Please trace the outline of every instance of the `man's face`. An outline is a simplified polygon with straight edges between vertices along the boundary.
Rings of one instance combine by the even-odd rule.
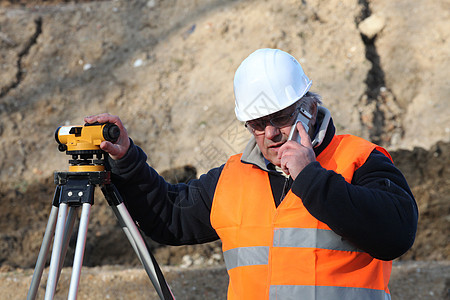
[[[278,158],[278,153],[279,149],[288,139],[292,125],[295,120],[296,116],[296,105],[293,105],[285,109],[274,114],[260,118],[256,120],[247,122],[251,128],[251,124],[256,121],[261,124],[265,124],[264,130],[257,131],[253,131],[257,144],[264,157],[272,163],[277,166],[281,166],[281,162]],[[290,116],[289,120],[285,126],[275,126],[268,120],[281,116],[288,117]]]
[[[272,163],[277,166],[281,166],[281,162],[278,156],[278,150],[287,140],[290,132],[291,126],[286,127],[282,128],[276,128],[270,125],[266,127],[265,134],[257,136],[255,136],[256,142],[264,157]]]

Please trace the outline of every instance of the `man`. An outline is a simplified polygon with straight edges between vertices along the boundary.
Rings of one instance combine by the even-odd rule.
[[[259,49],[245,59],[236,71],[234,83],[237,116],[253,135],[243,154],[231,156],[226,164],[214,169],[187,184],[170,185],[146,164],[146,154],[132,142],[118,117],[105,114],[85,118],[86,122],[109,122],[117,124],[121,130],[121,136],[115,144],[104,141],[100,147],[109,153],[113,179],[133,217],[147,234],[160,243],[175,245],[209,242],[221,238],[225,261],[230,279],[228,293],[229,299],[390,299],[388,287],[392,260],[406,252],[414,242],[418,216],[417,206],[406,181],[401,173],[393,164],[387,150],[352,135],[337,135],[329,112],[321,106],[320,96],[309,91],[311,83],[298,62],[288,53],[272,49]],[[300,141],[288,140],[292,127],[299,131]],[[305,124],[294,122],[300,114],[307,116]]]

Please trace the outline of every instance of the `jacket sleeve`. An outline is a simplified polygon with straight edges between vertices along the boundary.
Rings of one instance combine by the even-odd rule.
[[[404,254],[413,244],[417,228],[418,216],[417,204],[403,175],[383,153],[374,150],[364,164],[355,172],[351,183],[346,182],[343,177],[335,172],[322,168],[318,162],[311,163],[301,172],[294,182],[292,189],[295,194],[301,198],[306,209],[315,217],[326,224],[335,232],[374,257],[383,260],[392,260]]]
[[[154,240],[162,244],[175,245],[204,243],[216,240],[218,237],[210,222],[210,212],[215,188],[223,166],[211,170],[198,179],[192,180],[185,184],[169,184],[152,168],[146,162],[147,158],[144,152],[137,146],[132,143],[127,153],[122,159],[115,161],[109,160],[112,174],[111,178],[121,195],[130,214],[144,232]]]

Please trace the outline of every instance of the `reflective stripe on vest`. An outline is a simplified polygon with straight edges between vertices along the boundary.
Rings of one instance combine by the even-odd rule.
[[[306,299],[310,300],[327,299],[371,299],[381,300],[390,299],[388,285],[392,262],[381,261],[360,250],[332,231],[329,227],[312,216],[303,205],[302,200],[290,191],[279,206],[275,206],[268,174],[255,166],[242,163],[239,155],[231,157],[224,167],[218,182],[211,211],[211,223],[221,239],[225,262],[230,278],[228,292],[228,299]],[[354,173],[366,160],[374,148],[389,156],[385,150],[359,138],[351,136],[335,136],[332,141],[316,159],[323,168],[334,171],[343,176],[347,182],[351,182]]]
[[[315,248],[334,250],[362,252],[346,241],[340,236],[330,230],[311,228],[281,228],[274,231],[273,247],[292,247]]]
[[[347,242],[341,237],[330,230],[310,228],[281,228],[275,230],[273,240],[273,247],[292,247],[317,248],[341,251],[349,251],[360,252],[362,251]],[[223,253],[227,269],[228,270],[236,267],[254,265],[261,265],[268,264],[269,251],[269,247],[263,246],[256,246],[254,247],[241,247],[228,250]]]
[[[269,247],[263,246],[256,246],[254,247],[243,247],[231,249],[224,252],[223,253],[224,258],[227,270],[229,270],[238,267],[256,265],[267,265],[268,263],[269,251]]]
[[[358,300],[364,299],[365,300],[389,300],[391,299],[390,295],[383,290],[378,290],[363,288],[342,287],[324,286],[309,286],[287,285],[274,285],[270,287],[270,292],[269,299],[272,300],[280,299],[284,300],[311,299],[343,299],[347,300],[351,299]]]

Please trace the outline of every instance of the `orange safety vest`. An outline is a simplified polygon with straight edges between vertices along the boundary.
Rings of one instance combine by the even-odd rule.
[[[335,233],[324,223],[316,219],[308,212],[299,198],[290,190],[279,206],[275,205],[267,172],[253,165],[242,163],[239,154],[231,157],[227,162],[221,174],[216,189],[211,214],[211,222],[222,241],[225,262],[230,279],[228,289],[228,299],[390,299],[388,286],[392,265],[392,261],[381,261],[358,249]],[[386,150],[362,139],[351,135],[340,135],[334,137],[330,144],[316,159],[323,167],[341,174],[350,183],[355,170],[363,164],[375,148],[391,158]]]

